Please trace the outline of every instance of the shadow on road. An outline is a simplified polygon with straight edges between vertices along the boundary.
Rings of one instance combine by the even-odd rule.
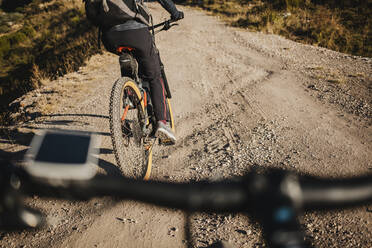
[[[123,176],[121,170],[115,165],[110,162],[107,161],[102,159],[99,159],[98,164],[98,166],[104,170],[107,174],[108,176],[113,177],[121,177]]]
[[[0,149],[0,162],[9,162],[14,163],[22,161],[28,149],[24,149],[19,151],[13,152],[6,151],[2,149]]]
[[[100,148],[100,154],[112,154],[113,152],[113,150],[112,149],[104,148]]]
[[[69,129],[69,130],[63,127],[70,127],[76,123],[85,125],[89,125],[89,123],[84,123],[74,120],[44,120],[36,121],[34,120],[40,117],[69,117],[78,116],[108,119],[109,116],[92,114],[63,114],[41,115],[40,113],[36,113],[29,117],[29,121],[33,123],[27,122],[20,127],[22,128],[15,128],[11,126],[7,127],[7,125],[0,130],[0,161],[5,162],[3,161],[15,163],[22,161],[30,143],[35,134],[34,130],[43,130],[70,131],[77,131],[81,133],[88,133],[101,136],[110,136],[110,132],[93,132]],[[97,165],[104,170],[109,176],[122,176],[121,171],[113,164],[100,158]],[[112,149],[104,148],[100,148],[100,154],[111,154],[113,153]],[[22,147],[22,150],[19,150],[19,146],[25,146],[26,148]],[[44,124],[46,127],[39,126]],[[51,128],[50,126],[55,126]]]
[[[90,114],[53,114],[51,115],[41,115],[45,117],[50,117],[67,116],[79,116],[88,117],[103,118],[108,119],[109,117],[104,115]]]

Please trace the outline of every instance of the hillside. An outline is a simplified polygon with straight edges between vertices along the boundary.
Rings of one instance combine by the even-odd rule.
[[[69,72],[77,70],[89,56],[98,52],[96,41],[97,33],[86,20],[82,0],[55,1],[57,0],[25,0],[21,1],[3,0],[0,3],[0,66],[2,69],[0,73],[0,102],[2,111],[7,110],[7,104],[17,97],[41,85],[44,79],[55,78]]]
[[[334,0],[226,0],[179,0],[178,3],[189,4],[202,8],[220,16],[233,26],[247,28],[252,30],[281,35],[287,38],[304,43],[323,47],[337,51],[354,55],[368,57],[372,57],[372,47],[371,43],[372,35],[372,0],[342,0],[338,1]]]

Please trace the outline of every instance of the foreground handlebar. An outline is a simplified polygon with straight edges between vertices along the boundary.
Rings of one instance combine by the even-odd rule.
[[[362,177],[346,179],[314,179],[306,178],[301,180],[302,196],[303,205],[305,210],[323,209],[342,208],[350,206],[359,206],[365,203],[372,202],[372,176],[368,175]]]
[[[263,228],[265,239],[270,247],[277,248],[300,247],[310,247],[304,239],[297,217],[301,210],[325,209],[360,205],[364,203],[372,202],[372,175],[352,179],[336,180],[330,180],[307,177],[301,177],[284,171],[272,170],[267,174],[259,174],[252,172],[236,180],[213,182],[173,183],[163,182],[148,182],[117,177],[97,176],[90,180],[79,181],[65,180],[39,179],[30,177],[25,171],[21,170],[17,173],[12,173],[8,176],[0,176],[0,185],[17,185],[16,180],[10,183],[12,177],[16,174],[22,183],[20,190],[29,195],[36,195],[55,198],[87,200],[93,197],[112,196],[116,198],[136,200],[161,206],[180,209],[188,211],[219,212],[226,212],[230,213],[239,212],[250,213],[257,217]],[[15,209],[11,206],[7,206],[13,220],[19,219],[19,223],[15,225],[21,228],[28,226],[38,226],[40,218],[37,213],[33,214],[23,207]],[[0,228],[13,228],[8,219],[0,219]],[[15,187],[3,188],[2,196],[11,193]],[[0,202],[0,205],[8,205]],[[29,216],[33,218],[24,218]]]
[[[29,195],[33,194],[42,196],[63,198],[70,197],[83,200],[103,196],[111,196],[124,199],[137,200],[162,206],[191,211],[228,212],[238,212],[250,210],[257,208],[264,204],[263,200],[273,203],[274,199],[285,198],[291,202],[299,209],[307,210],[336,208],[341,207],[356,206],[372,201],[372,175],[351,179],[334,180],[305,177],[300,178],[284,172],[274,171],[266,175],[251,173],[234,181],[206,182],[179,183],[143,181],[118,177],[110,178],[101,175],[87,181],[45,181],[28,178],[25,182],[23,189]]]

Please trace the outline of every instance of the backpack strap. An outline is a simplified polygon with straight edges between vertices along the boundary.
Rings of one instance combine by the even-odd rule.
[[[136,0],[133,0],[133,4],[135,9],[135,14],[134,18],[137,18],[137,16],[139,13],[139,8]]]
[[[102,4],[103,8],[106,13],[109,11],[109,7],[107,3],[107,0],[102,0]]]

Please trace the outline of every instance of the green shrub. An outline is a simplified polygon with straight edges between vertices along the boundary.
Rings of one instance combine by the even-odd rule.
[[[9,36],[9,39],[11,46],[14,46],[18,44],[27,40],[27,36],[23,33],[21,32],[17,32],[12,34]]]
[[[21,43],[28,42],[35,34],[35,30],[30,26],[27,25],[23,27],[23,28],[16,32],[1,36],[0,39],[0,61],[5,59],[3,58],[7,56],[8,56],[9,52],[12,47],[15,48],[15,46]]]
[[[4,56],[7,55],[10,49],[11,45],[10,40],[5,36],[1,36],[0,39],[0,62]]]
[[[8,25],[7,25],[0,25],[0,33],[7,33],[12,30],[11,29]]]
[[[27,24],[19,31],[21,32],[25,35],[30,38],[34,37],[36,33],[35,29],[30,25],[27,25]]]
[[[70,21],[73,27],[74,25],[74,27],[77,26],[81,21],[81,20],[79,16],[75,16],[71,18]]]

